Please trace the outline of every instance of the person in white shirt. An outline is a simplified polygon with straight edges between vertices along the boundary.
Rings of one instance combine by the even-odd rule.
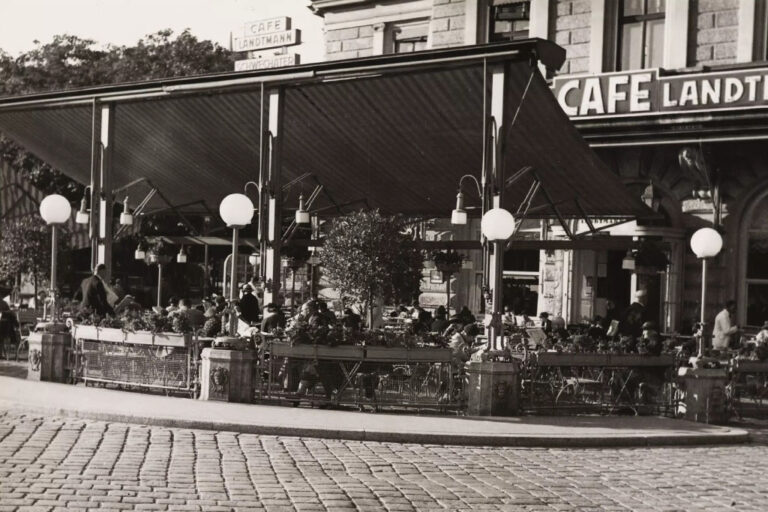
[[[758,344],[762,344],[768,342],[768,321],[765,321],[761,329],[756,336],[755,339]]]
[[[736,311],[736,302],[730,299],[725,305],[724,309],[718,313],[715,319],[712,335],[713,337],[713,348],[719,350],[723,350],[728,348],[730,344],[732,336],[738,331],[738,327],[732,323],[732,316]]]

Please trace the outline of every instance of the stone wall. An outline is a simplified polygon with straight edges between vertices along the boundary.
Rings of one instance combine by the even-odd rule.
[[[432,48],[441,48],[455,46],[461,46],[465,44],[465,30],[466,8],[465,0],[434,0],[433,12],[430,27],[429,40],[430,38]]]
[[[695,64],[706,65],[728,64],[735,63],[738,32],[738,18],[739,0],[697,0],[695,11],[690,14],[696,17],[695,29],[691,39],[690,46],[695,45]]]
[[[556,0],[556,13],[554,41],[566,50],[566,61],[560,70],[560,74],[582,73],[588,71],[589,61],[591,6],[590,0]]]
[[[373,41],[373,25],[363,25],[358,27],[353,27],[334,30],[328,30],[325,35],[326,47],[326,60],[336,60],[363,57],[372,55]]]

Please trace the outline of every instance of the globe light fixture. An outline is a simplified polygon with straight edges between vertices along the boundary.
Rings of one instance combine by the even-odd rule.
[[[505,209],[499,207],[488,210],[483,216],[481,222],[481,230],[484,236],[491,242],[505,241],[511,237],[515,228],[515,224],[513,215]]]
[[[187,261],[187,254],[185,253],[184,246],[182,245],[178,254],[177,255],[176,259],[177,263],[186,263]]]
[[[310,216],[309,212],[305,208],[303,195],[300,195],[299,200],[299,204],[298,208],[295,213],[295,220],[296,224],[308,224],[310,221]]]
[[[700,331],[698,352],[698,356],[701,357],[704,349],[706,317],[705,315],[706,305],[707,263],[707,259],[714,257],[722,250],[723,242],[721,235],[714,229],[708,227],[704,227],[696,231],[692,236],[690,242],[691,249],[702,262],[702,276],[701,280],[702,286],[701,292],[700,323]]]
[[[256,266],[260,263],[260,256],[257,252],[253,252],[250,256],[249,254],[248,260],[250,265],[255,267]]]
[[[45,197],[41,202],[39,208],[41,216],[46,223],[51,226],[51,234],[52,238],[51,253],[50,294],[51,299],[50,318],[53,323],[57,320],[57,313],[56,306],[57,290],[56,286],[57,280],[57,238],[56,227],[61,224],[66,223],[70,217],[71,213],[71,206],[68,200],[62,196],[57,194],[53,194]]]
[[[252,202],[245,194],[233,193],[225,197],[220,203],[219,212],[222,219],[229,228],[239,228],[250,224],[253,218],[254,212],[254,207]]]
[[[41,217],[49,225],[62,224],[68,221],[71,214],[71,206],[68,200],[62,196],[57,194],[53,194],[48,196],[47,196],[41,201],[39,209]]]
[[[691,248],[698,258],[708,258],[716,256],[722,248],[723,242],[721,235],[714,229],[708,227],[704,227],[696,231],[691,238],[690,243]]]
[[[457,194],[456,207],[452,212],[451,219],[451,224],[456,225],[466,225],[467,221],[467,213],[464,209],[464,198],[463,194],[460,189]]]
[[[123,211],[120,216],[119,220],[120,226],[131,226],[133,223],[133,217],[130,212],[128,204],[128,197],[126,196],[123,203]]]

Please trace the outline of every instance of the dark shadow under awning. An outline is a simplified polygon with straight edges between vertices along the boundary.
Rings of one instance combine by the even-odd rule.
[[[90,177],[93,100],[115,102],[114,188],[118,188],[144,176],[176,205],[203,200],[213,212],[226,194],[242,191],[245,183],[258,177],[260,161],[259,144],[263,120],[266,125],[267,107],[262,105],[262,88],[285,86],[283,161],[283,184],[309,172],[325,187],[313,209],[356,202],[389,212],[438,217],[449,217],[461,175],[481,175],[483,145],[484,77],[488,63],[508,62],[511,77],[505,104],[510,120],[520,105],[515,125],[505,133],[505,167],[507,176],[525,166],[531,166],[565,216],[581,216],[573,200],[578,198],[585,214],[596,217],[645,217],[651,212],[625,189],[616,176],[590,150],[559,107],[542,76],[531,67],[531,57],[562,62],[561,48],[543,40],[528,41],[298,66],[288,69],[214,75],[0,99],[0,130],[33,153],[76,180],[88,184]],[[515,212],[533,178],[530,174],[508,189],[504,206]],[[308,195],[316,181],[307,178],[287,191],[285,207],[296,206],[299,192]],[[552,214],[539,193],[530,210],[540,216]],[[468,192],[468,204],[480,204],[473,191]],[[140,200],[140,194],[130,192],[132,205]],[[533,71],[534,75],[522,104],[521,99]]]

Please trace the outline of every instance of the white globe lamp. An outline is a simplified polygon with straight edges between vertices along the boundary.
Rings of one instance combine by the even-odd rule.
[[[715,256],[722,250],[723,242],[721,235],[714,229],[708,227],[704,227],[696,231],[692,236],[690,242],[691,248],[702,263],[700,322],[700,332],[698,354],[699,358],[703,354],[705,338],[706,302],[707,268],[707,259]]]
[[[306,209],[304,203],[303,195],[300,195],[298,208],[295,213],[295,220],[296,224],[310,224],[310,213]]]
[[[691,238],[690,243],[691,248],[698,258],[710,258],[715,256],[721,251],[723,244],[722,236],[714,229],[708,227],[704,227],[696,231]]]
[[[254,206],[250,199],[245,194],[234,193],[227,196],[220,202],[219,212],[222,219],[228,227],[235,228],[241,228],[251,223],[254,213]]]
[[[55,322],[57,318],[56,302],[57,292],[56,286],[57,280],[57,238],[56,227],[61,224],[66,223],[70,217],[71,213],[71,206],[68,200],[62,196],[55,193],[44,198],[41,202],[39,208],[41,216],[46,223],[51,226],[51,234],[52,238],[51,253],[50,294],[51,299],[50,316],[51,321]]]
[[[63,196],[56,194],[48,195],[41,201],[39,209],[41,217],[48,225],[61,224],[66,223],[71,214],[71,206],[68,200]]]
[[[515,228],[515,224],[513,215],[505,209],[501,208],[493,208],[485,213],[481,221],[481,230],[484,236],[491,242],[505,241],[511,237]]]
[[[128,197],[125,197],[123,205],[123,211],[120,215],[119,222],[121,226],[131,226],[133,223],[133,217],[129,209],[128,201]]]

